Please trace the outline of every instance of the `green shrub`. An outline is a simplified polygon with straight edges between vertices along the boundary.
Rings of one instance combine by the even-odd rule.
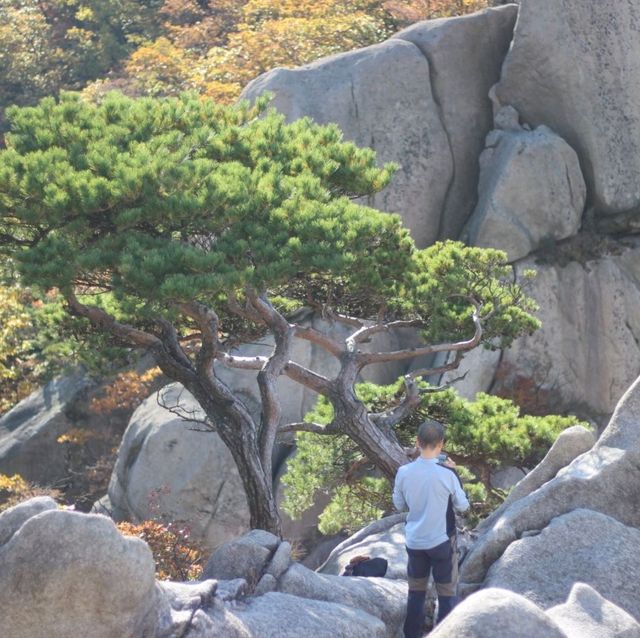
[[[506,493],[491,487],[490,473],[503,464],[530,467],[540,461],[557,437],[564,429],[580,423],[575,417],[554,415],[542,416],[521,415],[519,407],[509,400],[479,392],[474,401],[465,400],[451,388],[437,393],[425,393],[417,410],[398,425],[395,432],[401,443],[408,448],[414,446],[416,429],[426,419],[433,419],[446,424],[445,450],[458,465],[458,470],[472,505],[469,522],[473,524],[486,515],[504,499]],[[297,437],[297,452],[289,462],[282,480],[286,488],[283,509],[295,519],[313,505],[317,492],[323,492],[331,496],[331,500],[320,516],[319,529],[324,535],[343,531],[352,532],[392,510],[391,497],[392,485],[376,471],[374,465],[347,436],[298,432]],[[402,392],[402,382],[386,386],[365,383],[358,386],[358,394],[370,410],[380,412],[396,404]],[[332,407],[322,397],[306,419],[323,425],[332,420]]]

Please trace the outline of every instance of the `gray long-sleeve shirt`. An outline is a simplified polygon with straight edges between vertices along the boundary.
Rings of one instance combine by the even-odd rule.
[[[448,540],[446,514],[450,496],[455,509],[462,512],[469,508],[469,503],[456,474],[449,469],[437,463],[437,459],[426,459],[419,457],[412,462],[399,468],[396,477],[393,495],[394,506],[400,511],[408,509],[406,525],[406,545],[412,549],[430,549]]]

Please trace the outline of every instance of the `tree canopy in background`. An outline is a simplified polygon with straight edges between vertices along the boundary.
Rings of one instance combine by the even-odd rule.
[[[67,0],[63,2],[50,0],[0,0],[0,69],[0,108],[13,104],[29,104],[46,95],[56,93],[62,88],[81,88],[88,82],[107,72],[145,40],[156,36],[161,28],[157,15],[164,0]]]
[[[45,95],[56,94],[62,89],[79,89],[97,80],[88,93],[102,92],[105,88],[119,88],[133,94],[174,95],[188,89],[224,101],[234,100],[244,85],[258,74],[279,65],[295,66],[325,55],[368,45],[384,39],[400,28],[421,19],[464,13],[486,6],[486,0],[304,0],[300,2],[261,0],[0,0],[0,69],[0,110],[11,104],[32,104]]]
[[[307,63],[321,57],[370,45],[384,40],[400,29],[419,20],[467,13],[487,6],[487,0],[282,0],[225,1],[221,3],[198,3],[187,0],[169,0],[163,9],[166,20],[163,34],[157,39],[138,48],[125,64],[124,85],[132,92],[169,95],[192,89],[220,101],[227,102],[236,98],[247,83],[260,74],[277,66],[292,67]]]

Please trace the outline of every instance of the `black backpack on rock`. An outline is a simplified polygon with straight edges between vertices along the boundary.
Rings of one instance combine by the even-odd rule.
[[[345,568],[343,576],[385,577],[388,566],[388,560],[379,557],[373,558],[366,556],[355,556]]]

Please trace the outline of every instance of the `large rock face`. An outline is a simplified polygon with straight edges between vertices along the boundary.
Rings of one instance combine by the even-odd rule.
[[[502,367],[522,377],[534,379],[550,392],[558,395],[562,404],[559,408],[577,409],[590,415],[607,417],[612,413],[619,398],[640,372],[640,242],[635,240],[616,246],[616,252],[580,263],[576,261],[566,264],[538,264],[535,259],[527,259],[518,264],[516,269],[518,277],[528,268],[536,268],[537,274],[530,292],[541,308],[537,314],[545,327],[531,336],[520,339],[503,354]]]
[[[456,237],[476,202],[477,158],[492,124],[491,104],[488,98],[489,89],[498,80],[500,68],[511,38],[517,10],[514,4],[458,18],[419,23],[397,34],[389,41],[360,50],[323,59],[295,70],[276,69],[249,83],[242,96],[252,98],[267,90],[275,93],[274,105],[291,120],[307,115],[321,123],[336,122],[350,141],[375,148],[381,161],[396,161],[401,168],[390,186],[368,202],[380,209],[401,214],[419,246],[426,246],[439,237]]]
[[[640,187],[637,177],[640,167],[640,40],[640,4],[635,0],[522,0],[513,42],[503,66],[501,79],[494,92],[499,104],[515,106],[527,123],[536,126],[544,123],[562,136],[579,154],[591,195],[597,208],[603,212],[614,212],[636,207],[640,202]]]
[[[509,130],[494,130],[488,135],[485,149],[480,157],[479,201],[468,226],[468,242],[474,246],[498,248],[507,252],[510,262],[524,257],[537,248],[543,239],[563,239],[574,235],[580,228],[586,193],[586,188],[576,153],[568,144],[545,126],[540,126],[533,131],[516,128]]]
[[[419,22],[393,36],[414,43],[429,61],[432,89],[450,145],[454,167],[453,175],[447,193],[440,226],[439,236],[443,238],[456,238],[477,201],[478,167],[477,159],[484,145],[484,137],[492,128],[492,111],[488,93],[499,77],[501,66],[510,44],[518,6],[511,4],[504,7],[489,9],[468,15],[448,19],[432,20]]]
[[[597,243],[602,240],[584,238],[596,242],[595,246],[576,244],[573,250],[580,260],[571,260],[571,253],[565,253],[561,245],[556,254],[542,261],[530,256],[515,265],[517,277],[521,278],[526,270],[533,269],[537,272],[535,279],[526,284],[528,293],[539,303],[540,310],[536,313],[544,326],[532,335],[520,338],[499,356],[483,356],[476,358],[473,352],[462,364],[458,373],[448,373],[451,378],[471,369],[475,379],[482,379],[483,384],[472,384],[471,390],[490,388],[491,392],[508,392],[519,384],[529,384],[531,399],[556,412],[569,411],[594,420],[604,426],[614,409],[618,399],[640,373],[640,241],[633,239]]]
[[[41,511],[31,503],[16,508],[30,508],[31,514],[0,547],[0,606],[3,610],[2,635],[12,638],[67,638],[71,636],[91,636],[97,638],[155,638],[157,615],[153,557],[147,545],[139,539],[123,537],[107,517],[91,516],[57,510],[51,501],[52,508]],[[8,510],[0,515],[0,529],[7,518],[15,518],[15,511]]]
[[[198,425],[188,423],[159,404],[155,394],[138,408],[132,417],[120,447],[109,489],[109,496],[115,517],[139,521],[160,517],[173,521],[187,521],[195,538],[212,548],[247,529],[249,516],[246,500],[239,475],[230,453],[216,433],[197,431]],[[203,416],[196,401],[179,384],[173,384],[161,390],[161,401],[167,405],[180,405],[184,415],[193,410],[196,418]]]
[[[640,618],[640,601],[637,594],[637,584],[640,579],[640,557],[637,551],[640,540],[640,530],[624,525],[612,518],[594,511],[579,509],[554,518],[539,534],[524,537],[510,544],[500,559],[493,564],[485,580],[486,586],[503,588],[521,594],[541,607],[546,608],[561,604],[567,599],[574,583],[581,582],[589,585],[606,596],[610,601],[636,618]]]
[[[400,212],[421,247],[443,237],[465,238],[473,244],[507,249],[510,258],[534,266],[531,252],[565,240],[590,227],[583,210],[595,204],[596,214],[623,210],[640,203],[640,190],[635,179],[638,158],[633,127],[638,118],[635,93],[640,77],[635,2],[526,0],[518,6],[506,5],[459,18],[420,22],[379,45],[323,59],[297,69],[276,69],[252,81],[243,95],[252,99],[267,89],[275,94],[274,105],[291,120],[308,115],[320,122],[337,122],[349,140],[375,148],[381,161],[394,160],[402,166],[391,185],[369,202],[380,209]],[[595,259],[572,255],[569,266],[542,265],[532,293],[541,303],[543,328],[503,357],[484,353],[480,367],[462,363],[474,371],[462,384],[464,394],[471,396],[478,390],[509,389],[510,382],[530,381],[558,399],[544,406],[549,410],[578,410],[581,415],[605,423],[623,389],[639,374],[634,313],[626,309],[629,328],[607,309],[635,305],[639,295],[635,272],[615,254]],[[486,138],[493,128],[483,159],[481,180],[478,161]],[[490,107],[489,94],[494,98],[494,114]]]
[[[90,384],[85,376],[80,373],[55,380],[28,396],[0,419],[0,473],[11,475],[19,474],[27,480],[43,485],[57,483],[66,473],[66,452],[63,446],[57,443],[57,438],[73,427],[74,423],[68,412],[74,401],[86,391]]]
[[[616,552],[608,553],[604,546],[617,542],[603,530],[614,529],[617,536],[624,539],[621,543],[635,542],[640,522],[640,379],[638,379],[621,399],[608,426],[592,449],[577,458],[554,478],[529,494],[511,504],[481,535],[462,565],[461,580],[463,591],[469,591],[488,583],[507,583],[507,561],[516,570],[515,563],[509,559],[534,545],[542,551],[542,540],[553,553],[553,566],[535,553],[536,565],[546,563],[555,576],[540,575],[536,582],[520,573],[508,585],[545,604],[558,604],[572,582],[580,581],[590,583],[615,602],[615,596],[619,596],[620,605],[640,619],[640,611],[624,582],[610,587],[601,579],[618,569],[633,570],[635,564],[619,545]],[[580,550],[581,536],[592,539],[586,552],[592,554],[591,559],[578,562],[575,557]],[[563,588],[563,595],[556,592],[551,601],[551,592],[557,584]],[[599,570],[593,568],[598,556],[603,560]],[[570,581],[558,579],[562,573],[570,574]],[[573,533],[563,534],[568,525],[572,527]],[[533,569],[530,561],[526,569]],[[624,559],[624,569],[619,557]]]
[[[257,78],[246,87],[241,96],[252,99],[266,91],[275,93],[274,106],[292,121],[303,116],[310,116],[319,123],[337,122],[347,138],[362,146],[370,146],[376,150],[380,162],[396,161],[401,167],[390,186],[366,202],[382,210],[400,213],[419,245],[425,246],[436,240],[442,210],[453,171],[451,151],[431,88],[428,62],[418,48],[406,41],[391,40],[364,49],[329,57],[295,69],[277,68]]]

